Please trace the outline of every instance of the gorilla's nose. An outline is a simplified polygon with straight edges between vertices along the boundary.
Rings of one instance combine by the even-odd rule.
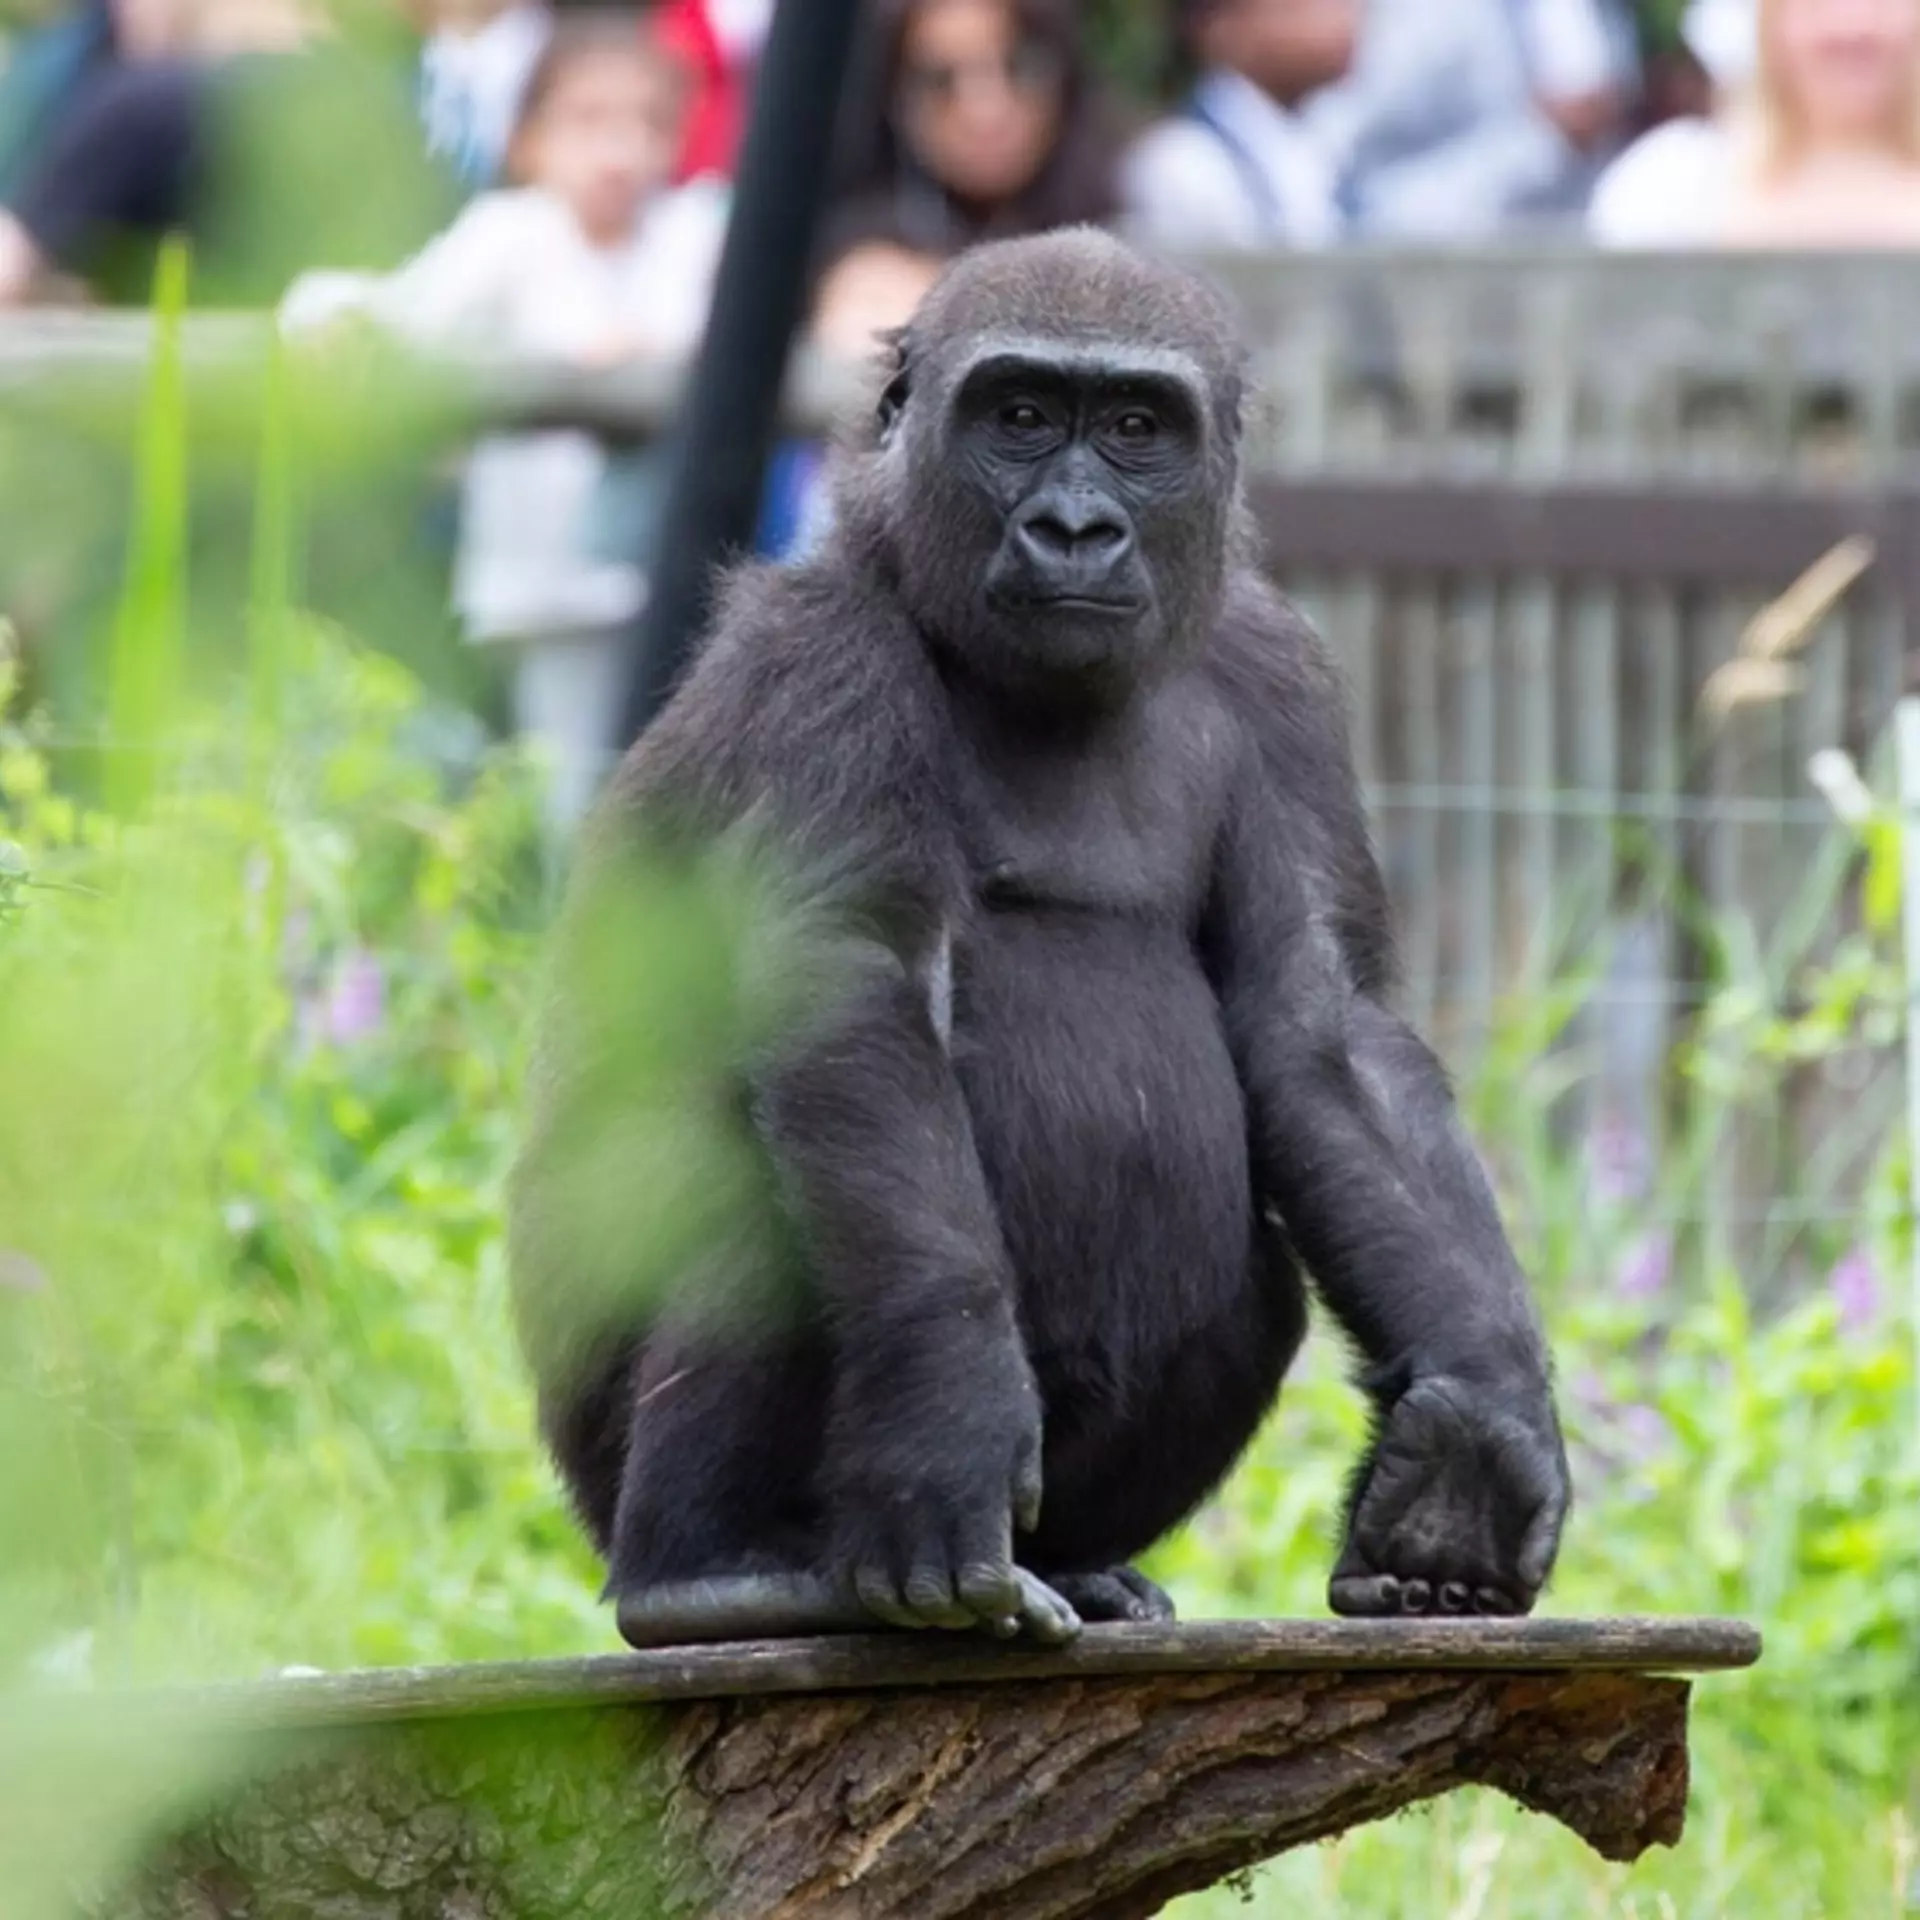
[[[1037,579],[1064,594],[1084,593],[1096,595],[1109,586],[1133,553],[1133,535],[1127,520],[1114,505],[1094,494],[1051,493],[1030,504],[1018,517],[1014,533],[1023,558]]]

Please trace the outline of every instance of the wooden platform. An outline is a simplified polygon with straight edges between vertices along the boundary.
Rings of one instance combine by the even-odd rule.
[[[449,1920],[821,1916],[862,1920],[1128,1920],[1245,1866],[1468,1783],[1491,1785],[1570,1827],[1610,1859],[1679,1840],[1687,1791],[1687,1674],[1751,1665],[1759,1636],[1737,1621],[1614,1620],[1230,1623],[1093,1629],[1063,1651],[1018,1650],[960,1637],[893,1635],[747,1644],[553,1662],[313,1676],[114,1704],[266,1741],[247,1785],[155,1854],[115,1915],[439,1917]]]

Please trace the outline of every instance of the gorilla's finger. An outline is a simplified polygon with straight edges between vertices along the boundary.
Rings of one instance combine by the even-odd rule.
[[[1043,1460],[1041,1444],[1036,1440],[1025,1445],[1016,1462],[1012,1502],[1014,1524],[1021,1532],[1030,1533],[1036,1531],[1040,1523],[1043,1487],[1042,1468]]]
[[[1508,1595],[1499,1589],[1485,1586],[1476,1589],[1474,1595],[1475,1610],[1482,1615],[1501,1617],[1509,1617],[1519,1614],[1522,1610]]]
[[[1441,1586],[1439,1594],[1439,1607],[1442,1614],[1457,1615],[1469,1612],[1471,1605],[1471,1594],[1465,1585],[1456,1581],[1449,1581]]]
[[[1021,1593],[1020,1612],[1027,1629],[1036,1640],[1046,1645],[1064,1645],[1078,1637],[1083,1628],[1080,1616],[1068,1602],[1043,1581],[1024,1569],[1017,1569],[1017,1578]]]
[[[1433,1589],[1427,1581],[1417,1578],[1405,1582],[1401,1589],[1400,1600],[1401,1612],[1411,1615],[1426,1614],[1430,1609],[1433,1598]]]
[[[905,1602],[921,1623],[938,1628],[965,1629],[977,1624],[976,1614],[956,1595],[952,1579],[945,1569],[922,1563],[916,1565],[910,1573],[905,1590]]]
[[[989,1623],[1018,1617],[1022,1602],[1022,1592],[1011,1560],[992,1561],[976,1559],[961,1563],[958,1580],[959,1598],[975,1619]]]
[[[1398,1614],[1400,1610],[1400,1582],[1390,1575],[1336,1575],[1329,1584],[1329,1603],[1336,1613],[1351,1617],[1379,1617]]]
[[[890,1573],[883,1568],[870,1564],[857,1567],[853,1576],[853,1589],[860,1603],[870,1614],[890,1625],[912,1629],[920,1625],[916,1617],[903,1603]]]
[[[1564,1496],[1556,1491],[1548,1496],[1530,1521],[1516,1561],[1515,1572],[1530,1599],[1544,1586],[1556,1556],[1567,1504]]]
[[[1140,1607],[1139,1619],[1156,1622],[1171,1622],[1177,1617],[1175,1604],[1171,1596],[1154,1581],[1130,1567],[1121,1567],[1116,1577],[1138,1598]]]
[[[954,1526],[950,1543],[952,1564],[958,1571],[956,1584],[960,1601],[982,1622],[1020,1614],[1021,1596],[1013,1560],[1011,1515],[1003,1511],[965,1514]]]

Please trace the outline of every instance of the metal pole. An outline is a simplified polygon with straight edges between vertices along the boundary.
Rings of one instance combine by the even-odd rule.
[[[841,99],[862,11],[861,0],[780,0],[765,45],[709,322],[676,438],[673,475],[650,570],[650,599],[634,636],[622,740],[636,739],[664,704],[704,625],[716,569],[751,541],[792,341],[803,315],[807,279],[830,175]]]

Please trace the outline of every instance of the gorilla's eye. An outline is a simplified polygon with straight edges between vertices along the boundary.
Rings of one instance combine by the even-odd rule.
[[[1114,424],[1114,431],[1120,439],[1137,445],[1151,440],[1159,433],[1159,422],[1152,414],[1140,409],[1131,409],[1119,415]]]
[[[1009,431],[1020,434],[1031,434],[1044,430],[1046,419],[1040,408],[1027,401],[1011,401],[1002,406],[999,412],[999,423]]]

